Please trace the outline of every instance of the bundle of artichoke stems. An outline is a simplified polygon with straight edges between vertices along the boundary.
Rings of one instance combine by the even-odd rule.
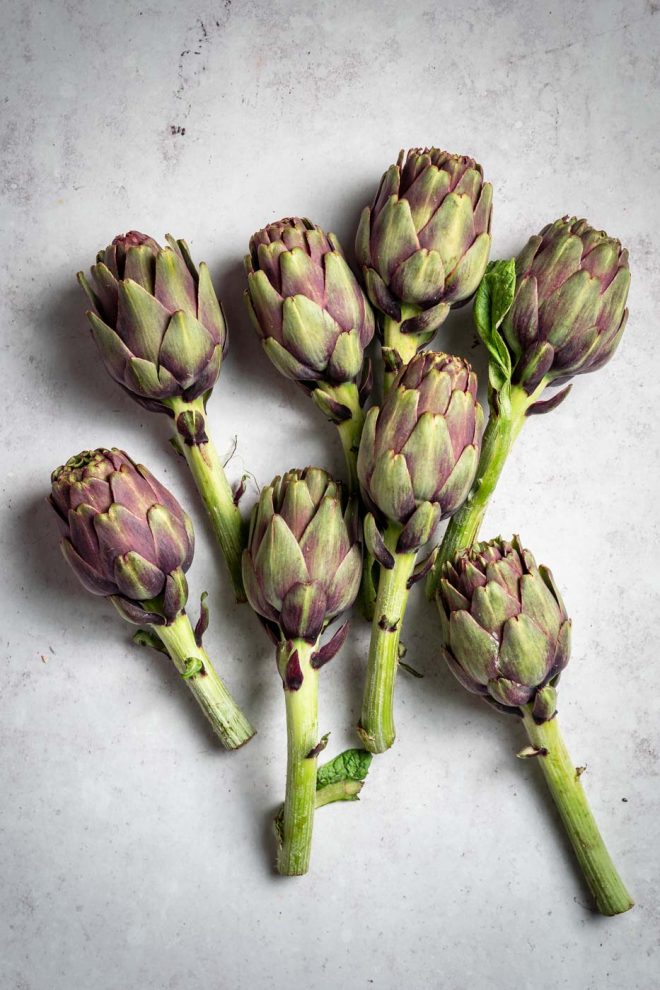
[[[530,740],[518,756],[537,759],[600,912],[617,915],[633,905],[598,832],[576,771],[559,735],[556,711],[558,679],[570,655],[570,621],[551,573],[516,538],[477,542],[488,503],[514,441],[529,416],[551,411],[567,396],[573,376],[600,368],[614,352],[625,327],[629,274],[627,253],[617,240],[577,219],[565,217],[543,228],[515,259],[489,263],[492,189],[474,159],[433,149],[411,149],[384,173],[371,206],[364,208],[355,240],[361,286],[335,237],[306,219],[288,218],[268,225],[251,238],[246,260],[248,312],[270,360],[281,373],[301,386],[338,430],[346,461],[346,489],[320,468],[291,469],[262,490],[246,533],[238,506],[244,483],[233,493],[209,436],[205,407],[219,374],[227,339],[225,321],[205,264],[195,268],[185,242],[169,238],[166,248],[136,231],[118,238],[96,258],[91,280],[78,276],[94,308],[89,314],[93,336],[110,375],[140,404],[171,417],[174,447],[186,458],[207,509],[239,601],[247,598],[273,642],[286,702],[288,752],[285,802],[276,819],[279,872],[301,875],[309,866],[314,808],[331,801],[356,799],[374,753],[382,753],[394,743],[394,683],[404,649],[400,639],[409,592],[422,577],[438,611],[440,651],[460,683],[501,711],[519,716]],[[254,733],[213,669],[200,641],[209,616],[205,604],[194,634],[185,614],[185,572],[193,554],[190,522],[170,493],[120,451],[103,449],[74,457],[53,476],[52,502],[64,531],[63,552],[88,590],[110,598],[123,616],[147,626],[138,640],[167,650],[227,747],[237,747]],[[359,733],[364,749],[349,750],[319,769],[316,761],[328,738],[318,736],[317,675],[347,638],[348,622],[325,630],[356,601],[373,623]],[[475,328],[488,353],[489,419],[484,433],[475,373],[463,357],[425,350],[451,311],[473,299]],[[376,397],[368,349],[377,331],[383,374],[383,397]],[[450,520],[439,547],[432,543],[439,521]]]

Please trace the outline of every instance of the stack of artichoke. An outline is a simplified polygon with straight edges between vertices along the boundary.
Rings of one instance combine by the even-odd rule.
[[[633,905],[601,838],[557,726],[557,685],[569,658],[571,623],[554,579],[517,538],[478,540],[489,501],[517,436],[530,415],[551,411],[566,397],[574,376],[601,368],[615,352],[627,321],[628,255],[619,242],[580,219],[565,217],[545,226],[515,258],[490,262],[492,189],[475,159],[432,148],[404,151],[384,173],[371,205],[362,211],[356,236],[357,277],[333,234],[298,216],[270,223],[251,237],[245,259],[247,309],[265,352],[281,374],[300,385],[338,430],[346,461],[344,484],[319,467],[286,470],[261,490],[247,526],[239,506],[248,475],[231,487],[210,436],[207,406],[227,349],[227,326],[206,265],[195,266],[185,242],[168,237],[166,247],[136,230],[117,237],[97,257],[89,279],[78,275],[89,300],[92,335],[108,373],[141,406],[170,417],[173,445],[189,465],[224,556],[237,601],[248,601],[272,642],[287,709],[287,764],[284,802],[275,819],[280,873],[299,876],[309,869],[315,808],[358,797],[372,758],[394,744],[394,686],[402,655],[407,596],[423,577],[434,606],[438,652],[463,686],[499,711],[519,716],[529,740],[518,756],[537,759],[600,912],[617,915]],[[119,449],[101,448],[79,454],[53,473],[50,501],[61,530],[62,553],[85,588],[111,601],[123,617],[142,627],[135,640],[169,655],[226,748],[236,749],[255,733],[215,671],[201,642],[209,617],[204,594],[194,630],[185,611],[194,540],[190,519],[170,492]],[[358,597],[372,625],[358,735],[362,744],[317,767],[328,737],[318,735],[318,673],[346,642],[348,613]],[[426,349],[452,310],[474,298],[474,325],[488,355],[489,418],[485,430],[476,374],[464,357]],[[442,520],[449,520],[439,546],[433,540]],[[548,398],[547,387],[564,386]]]

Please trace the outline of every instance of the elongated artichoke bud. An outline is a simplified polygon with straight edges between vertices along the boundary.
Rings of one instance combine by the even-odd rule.
[[[516,289],[514,302],[500,329],[512,354],[514,369],[512,381],[531,394],[543,380],[558,384],[568,381],[575,375],[597,370],[609,360],[617,346],[624,330],[628,313],[626,305],[630,281],[628,254],[619,241],[593,228],[583,219],[563,217],[533,236],[516,260]]]
[[[550,570],[537,565],[531,553],[523,548],[517,536],[510,542],[499,539],[477,544],[443,565],[437,595],[444,655],[451,670],[463,686],[505,712],[520,714],[522,706],[530,706],[534,719],[539,723],[552,719],[556,711],[556,683],[569,658],[571,624]]]
[[[346,383],[362,384],[363,380],[364,350],[373,337],[375,325],[373,313],[363,292],[346,261],[337,238],[306,219],[289,218],[270,224],[252,236],[245,262],[248,284],[246,301],[251,318],[269,358],[281,373],[309,390],[326,393],[315,397],[330,417],[340,422],[349,416],[331,390]]]
[[[225,320],[206,265],[202,262],[197,270],[192,261],[185,241],[167,237],[168,246],[163,248],[152,238],[135,231],[114,238],[111,245],[97,255],[90,282],[82,272],[77,277],[94,308],[88,314],[93,336],[108,372],[131,396],[148,409],[169,412],[166,400],[179,397],[189,402],[207,394],[216,383],[227,344]]]
[[[399,324],[402,334],[409,334],[418,348],[429,342],[453,305],[465,303],[475,292],[486,269],[491,245],[490,229],[492,185],[483,181],[483,169],[471,158],[431,148],[416,148],[400,154],[396,165],[392,165],[384,174],[372,205],[363,210],[356,239],[356,257],[362,269],[371,302],[387,317]]]
[[[403,527],[396,548],[397,552],[408,552],[419,548],[430,538],[438,522],[454,513],[464,501],[473,482],[480,453],[483,413],[477,398],[477,379],[469,364],[462,358],[441,353],[429,352],[416,355],[399,373],[381,408],[373,406],[367,414],[358,456],[358,474],[364,499],[380,524],[387,522],[398,523]]]
[[[303,640],[313,645],[328,622],[351,606],[357,594],[361,575],[361,551],[355,535],[350,512],[342,508],[341,489],[323,469],[309,467],[303,470],[291,470],[262,490],[260,499],[252,514],[247,548],[243,554],[243,576],[247,597],[252,607],[264,620],[278,641]]]
[[[191,521],[172,494],[143,466],[135,463],[122,450],[101,448],[93,451],[84,451],[53,472],[50,503],[56,514],[62,535],[61,547],[65,558],[85,588],[96,595],[109,597],[121,615],[132,623],[160,625],[171,623],[184,609],[188,594],[185,574],[193,558],[194,538]]]

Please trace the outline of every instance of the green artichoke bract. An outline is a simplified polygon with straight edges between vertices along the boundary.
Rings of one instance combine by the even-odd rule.
[[[431,339],[448,314],[450,307],[465,303],[475,292],[486,269],[491,245],[490,226],[492,198],[492,185],[483,181],[483,169],[470,157],[451,154],[436,148],[416,148],[400,154],[396,165],[392,165],[384,174],[372,206],[363,210],[356,239],[356,257],[362,269],[370,300],[383,314],[383,352],[390,371],[395,371]]]
[[[153,238],[135,231],[116,237],[106,249],[98,253],[90,282],[81,271],[77,277],[95,310],[87,313],[102,360],[111,377],[140,404],[153,411],[165,412],[173,418],[176,427],[175,444],[185,457],[206,506],[232,578],[237,599],[244,600],[240,576],[240,556],[242,548],[242,520],[219,457],[208,435],[205,406],[218,377],[227,343],[226,323],[205,263],[195,268],[185,241],[167,236],[168,247],[162,248]]]
[[[307,872],[310,856],[317,781],[316,759],[324,744],[319,738],[317,708],[318,670],[334,656],[345,639],[348,624],[341,625],[329,641],[320,646],[320,638],[328,623],[352,605],[359,589],[361,574],[361,551],[353,525],[353,513],[342,508],[341,489],[325,471],[317,468],[290,471],[263,490],[251,518],[248,546],[243,555],[243,576],[248,599],[277,646],[277,661],[285,692],[288,747],[286,798],[279,833],[281,841],[277,867],[282,874],[297,875]]]
[[[416,355],[398,374],[381,408],[375,407],[368,411],[358,457],[358,472],[364,501],[371,511],[363,523],[366,546],[381,566],[372,630],[368,669],[359,732],[367,750],[380,753],[391,746],[395,738],[393,698],[401,628],[410,587],[424,576],[433,563],[433,553],[416,567],[417,551],[430,539],[438,522],[454,513],[462,504],[472,484],[479,459],[483,414],[477,399],[477,378],[463,358],[431,352]]]
[[[255,733],[220,680],[202,646],[202,635],[209,619],[204,606],[194,634],[185,611],[188,593],[185,574],[193,558],[194,538],[190,519],[170,492],[143,466],[135,463],[120,449],[103,449],[84,451],[53,472],[50,502],[61,529],[63,554],[85,588],[94,594],[110,598],[120,614],[130,622],[149,626],[150,633],[139,640],[159,647],[161,642],[187,683],[226,748],[237,748]]]
[[[630,281],[628,253],[617,240],[593,228],[583,219],[563,217],[533,236],[516,260],[516,285],[514,302],[499,329],[511,352],[513,370],[512,383],[521,385],[530,396],[541,382],[559,384],[569,381],[573,376],[596,370],[608,361],[620,341],[628,316],[626,305]]]
[[[489,353],[490,415],[474,487],[464,507],[454,516],[446,530],[435,567],[427,582],[430,595],[437,585],[441,564],[475,542],[488,504],[509,453],[528,416],[552,411],[567,396],[574,376],[599,369],[609,360],[621,339],[627,320],[626,304],[630,280],[628,254],[619,241],[589,226],[586,221],[565,217],[543,228],[539,235],[532,237],[517,259],[492,263],[481,284],[474,306],[476,328]],[[565,384],[565,388],[546,400],[542,396],[547,386]]]
[[[450,668],[462,685],[500,710],[522,716],[530,744],[518,754],[522,758],[537,758],[541,767],[599,911],[607,915],[622,913],[634,905],[609,855],[588,804],[579,776],[560,736],[556,714],[556,684],[570,656],[570,621],[549,568],[538,565],[516,536],[511,542],[500,539],[478,544],[443,563],[436,599],[440,618],[442,652]]]
[[[443,564],[437,595],[441,624],[444,656],[450,668],[464,687],[505,711],[519,714],[528,705],[535,722],[544,722],[556,714],[556,686],[559,675],[569,659],[571,624],[549,568],[537,566],[532,554],[522,548],[517,537],[512,541],[494,540],[489,543],[478,543],[452,561]]]
[[[245,262],[248,286],[245,296],[250,316],[270,360],[281,373],[307,390],[325,415],[338,426],[346,456],[351,488],[355,488],[355,460],[363,420],[362,401],[371,390],[370,364],[365,364],[365,349],[374,335],[375,321],[368,301],[346,261],[337,238],[306,219],[287,218],[269,225],[252,236]]]

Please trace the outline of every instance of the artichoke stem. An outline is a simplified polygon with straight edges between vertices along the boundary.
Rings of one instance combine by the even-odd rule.
[[[230,574],[237,603],[246,601],[242,578],[241,560],[244,543],[244,524],[217,450],[207,432],[208,426],[202,398],[189,402],[179,399],[172,399],[169,404],[173,410],[176,424],[181,423],[180,413],[188,413],[194,417],[195,435],[182,434],[181,427],[177,425],[179,445],[187,462],[205,506]]]
[[[231,750],[239,748],[251,739],[255,732],[216,672],[205,650],[197,645],[188,616],[182,611],[171,624],[151,627],[162,642],[169,655],[225,748]]]
[[[409,592],[408,582],[414,568],[417,554],[413,552],[400,554],[396,552],[396,544],[402,528],[398,525],[390,524],[385,534],[385,543],[394,557],[394,567],[389,570],[380,566],[378,589],[372,625],[367,674],[358,733],[366,749],[372,753],[383,753],[393,745],[396,736],[393,709],[394,689],[399,658],[399,644],[401,629]]]
[[[357,457],[364,421],[364,411],[360,404],[358,389],[353,381],[333,386],[325,385],[324,389],[334,400],[347,408],[351,414],[349,418],[336,422],[345,457],[348,476],[348,486],[349,494],[359,494],[359,486],[357,474]]]
[[[418,311],[414,308],[402,305],[402,321],[398,322],[390,317],[384,315],[382,322],[383,346],[395,352],[400,362],[399,367],[406,366],[419,350],[421,346],[416,335],[402,333],[400,329],[402,322],[412,316]],[[384,374],[384,394],[387,395],[396,376],[397,370],[386,370]]]
[[[303,875],[308,871],[310,861],[314,814],[316,799],[317,755],[312,755],[319,741],[318,732],[318,672],[311,667],[310,658],[315,647],[302,640],[293,640],[291,649],[297,651],[303,681],[297,691],[285,687],[285,695],[287,726],[287,762],[286,791],[282,822],[282,841],[277,863],[279,874],[292,876]]]
[[[491,410],[486,430],[483,437],[482,450],[475,480],[465,503],[451,518],[445,531],[436,561],[426,580],[426,596],[431,600],[435,594],[443,563],[452,560],[462,551],[471,547],[476,540],[489,503],[511,449],[524,424],[526,411],[540,391],[535,392],[530,398],[521,387],[514,386],[511,391],[511,400],[508,408],[501,406],[497,409],[491,395]]]
[[[541,753],[536,761],[540,765],[587,883],[594,897],[598,911],[603,915],[612,916],[628,911],[634,904],[621,879],[602,839],[582,786],[581,777],[571,759],[561,737],[556,717],[540,725],[535,724],[529,705],[523,709],[524,722],[530,742]]]

